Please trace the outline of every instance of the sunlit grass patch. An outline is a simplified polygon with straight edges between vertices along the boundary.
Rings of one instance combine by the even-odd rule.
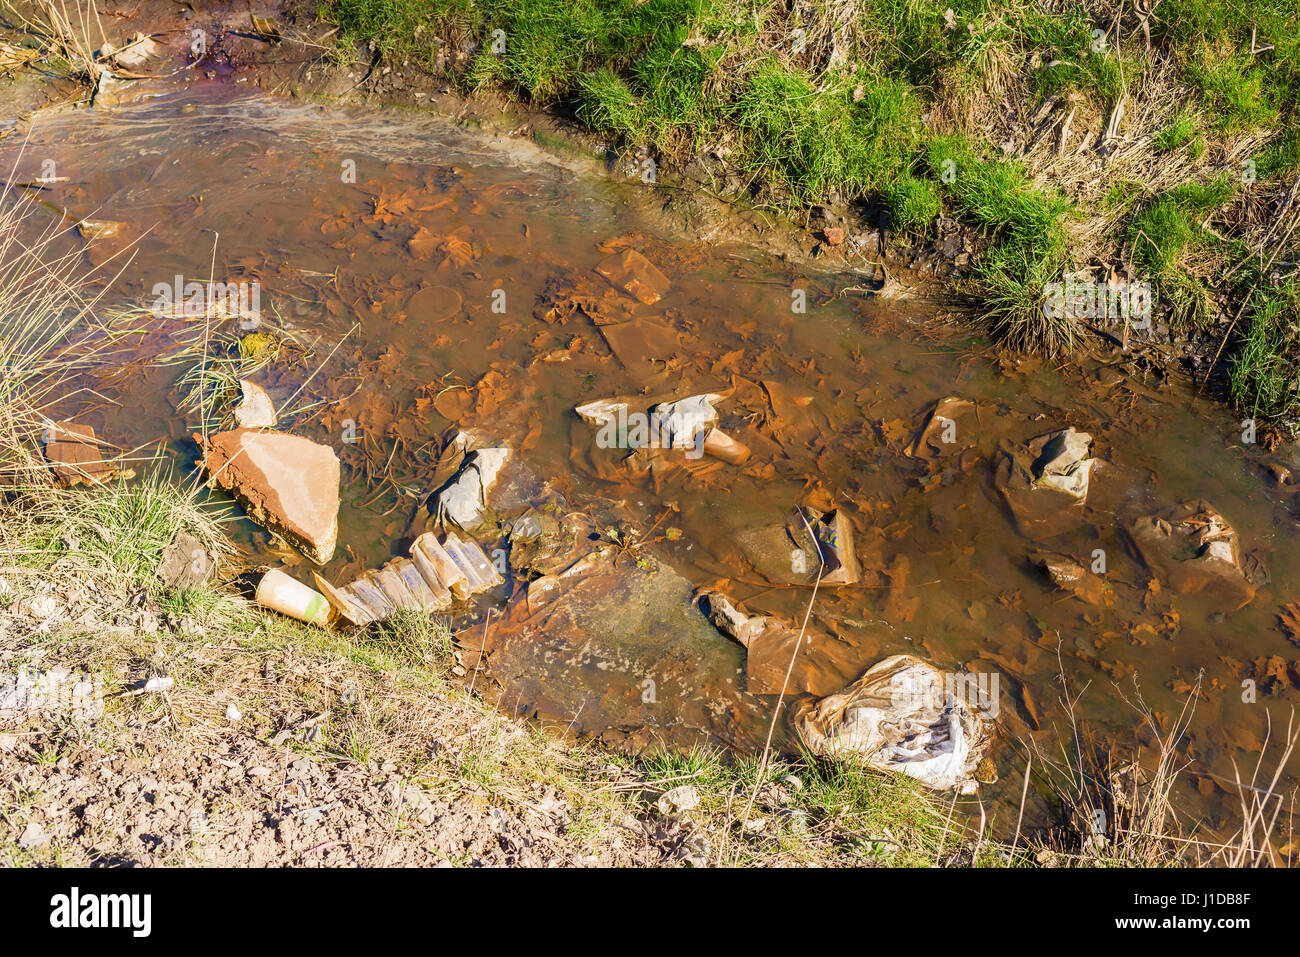
[[[138,480],[119,479],[88,493],[79,489],[40,488],[16,491],[2,510],[8,530],[1,543],[13,559],[38,568],[69,557],[90,572],[108,572],[121,581],[151,582],[165,547],[171,543],[179,530],[191,535],[217,559],[231,553],[221,527],[231,516],[230,506],[205,502],[205,496],[177,482],[176,477],[154,469]]]
[[[770,59],[753,71],[733,110],[733,118],[743,137],[742,168],[755,175],[773,178],[796,199],[807,202],[821,200],[833,189],[846,199],[855,199],[879,190],[903,168],[919,141],[919,111],[914,96],[905,84],[876,77],[837,77],[833,92],[819,94],[809,78]]]
[[[1229,385],[1232,396],[1242,410],[1252,416],[1264,419],[1300,419],[1300,288],[1294,278],[1275,289],[1265,285],[1256,293],[1240,344],[1229,362]]]
[[[1209,289],[1198,273],[1199,261],[1219,245],[1219,241],[1206,227],[1206,220],[1235,195],[1236,187],[1231,178],[1225,175],[1208,183],[1188,183],[1174,188],[1157,197],[1138,212],[1128,227],[1128,240],[1132,249],[1134,263],[1156,282],[1160,299],[1169,305],[1176,320],[1194,325],[1204,323],[1211,313],[1212,303]]]
[[[1197,136],[1198,125],[1196,113],[1189,110],[1184,110],[1167,126],[1156,134],[1153,141],[1153,145],[1158,151],[1166,152],[1178,149],[1192,142]]]

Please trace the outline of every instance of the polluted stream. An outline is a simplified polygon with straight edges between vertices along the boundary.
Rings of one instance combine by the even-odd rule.
[[[988,342],[937,317],[933,305],[873,299],[848,278],[792,266],[745,246],[680,240],[648,211],[646,188],[591,161],[546,155],[530,142],[460,128],[442,117],[283,100],[203,84],[114,109],[41,112],[24,143],[6,142],[2,160],[31,182],[51,160],[59,180],[38,191],[52,221],[119,224],[65,232],[109,278],[103,308],[128,307],[83,387],[58,410],[124,449],[163,448],[178,476],[194,468],[201,422],[182,379],[207,349],[217,369],[247,335],[270,336],[274,356],[248,374],[284,411],[278,428],[329,446],[343,463],[338,548],[320,574],[336,586],[403,554],[431,524],[430,495],[454,476],[459,431],[512,451],[474,535],[506,579],[451,615],[463,661],[485,663],[475,685],[507,711],[634,753],[656,747],[761,750],[794,647],[789,638],[748,650],[709,621],[696,597],[715,588],[752,614],[772,615],[809,637],[787,681],[798,702],[835,693],[885,656],[914,653],[944,672],[976,675],[997,734],[990,754],[1002,778],[981,792],[1003,827],[1015,826],[1028,741],[1054,759],[1074,741],[1061,674],[1089,739],[1121,751],[1141,732],[1144,707],[1166,735],[1195,692],[1178,807],[1212,826],[1230,826],[1237,808],[1234,765],[1250,775],[1272,720],[1276,744],[1296,696],[1295,535],[1296,511],[1282,456],[1242,442],[1242,424],[1223,407],[1100,360],[1072,369],[998,359]],[[1240,575],[1184,594],[1134,546],[1134,522],[1203,499],[1236,530]],[[1012,467],[1042,458],[1015,446],[1070,426],[1092,436],[1088,499],[1080,507],[1026,506]],[[748,456],[629,449],[639,414],[655,403],[713,393],[719,431],[747,448]],[[258,319],[158,316],[158,297],[208,277],[253,289]],[[855,584],[817,583],[820,562],[802,522],[811,516],[839,517],[859,568]],[[250,521],[231,526],[254,564],[280,566],[307,583],[313,566]],[[573,411],[601,399],[623,399],[629,419],[605,430]],[[215,428],[236,395],[209,392]],[[1053,565],[1086,573],[1069,589],[1044,568]],[[775,746],[798,748],[793,727],[779,721]],[[1048,801],[1034,799],[1025,825],[1048,821]],[[1182,527],[1204,527],[1207,512],[1190,507]]]

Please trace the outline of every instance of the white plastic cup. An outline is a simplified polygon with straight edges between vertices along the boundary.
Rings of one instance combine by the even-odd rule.
[[[271,569],[262,577],[255,594],[255,600],[260,604],[297,620],[324,627],[328,621],[330,605],[325,596],[277,569]]]

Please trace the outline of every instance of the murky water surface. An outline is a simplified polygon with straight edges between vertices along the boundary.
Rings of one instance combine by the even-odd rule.
[[[810,624],[827,638],[819,694],[835,688],[884,655],[914,651],[942,668],[1000,675],[999,799],[1019,802],[1018,737],[1052,750],[1066,728],[1057,673],[1068,675],[1087,727],[1129,741],[1139,697],[1169,726],[1200,671],[1206,674],[1186,750],[1193,760],[1185,807],[1212,820],[1232,807],[1233,762],[1252,767],[1271,714],[1282,725],[1294,699],[1294,649],[1279,626],[1278,609],[1296,598],[1296,526],[1288,494],[1261,478],[1259,449],[1243,449],[1238,426],[1220,406],[1129,380],[1105,363],[1071,375],[1028,364],[1019,371],[999,369],[984,341],[943,332],[924,311],[839,293],[850,282],[800,274],[747,249],[678,242],[647,225],[637,187],[549,161],[526,143],[460,130],[442,119],[239,96],[212,86],[108,112],[81,110],[40,117],[18,167],[34,177],[48,158],[69,181],[41,195],[73,216],[124,222],[138,243],[105,301],[149,305],[157,283],[208,278],[260,283],[265,331],[291,334],[300,349],[257,376],[276,400],[302,408],[284,427],[335,446],[345,466],[339,554],[326,572],[335,582],[400,553],[423,521],[420,500],[434,486],[437,451],[451,428],[475,428],[512,446],[523,471],[495,504],[502,513],[558,502],[549,514],[580,513],[595,533],[612,526],[654,543],[620,558],[625,569],[574,582],[575,603],[545,619],[518,602],[502,618],[458,620],[463,645],[485,648],[505,707],[634,749],[655,742],[761,747],[773,699],[745,692],[744,652],[689,608],[693,588],[718,583],[750,609],[801,622],[811,589],[781,585],[761,528],[782,525],[797,504],[844,508],[854,524],[862,584],[819,588]],[[1150,577],[1120,528],[1134,517],[1195,497],[1212,502],[1271,573],[1271,582],[1240,612],[1149,588]],[[653,401],[708,391],[723,393],[721,426],[754,450],[743,467],[705,459],[656,478],[624,469],[571,410],[581,402],[618,395]],[[1020,536],[992,480],[996,447],[1069,425],[1092,433],[1103,468],[1080,527],[1044,544]],[[183,468],[193,465],[192,418],[177,413],[179,367],[133,367],[128,375],[101,375],[97,395],[68,410],[125,448],[164,442]],[[929,404],[951,394],[978,403],[957,455],[929,460],[904,454]],[[1091,607],[1054,588],[1028,557],[1041,548],[1107,563],[1105,603]],[[672,280],[662,300],[647,306],[616,290],[594,268],[614,250],[640,251]],[[120,344],[122,359],[177,349],[194,324],[145,322]],[[267,550],[267,536],[246,522],[239,531],[251,549]],[[807,290],[807,312],[792,312],[792,285]],[[1260,683],[1258,702],[1242,702],[1245,678]],[[593,630],[584,602],[607,624]]]

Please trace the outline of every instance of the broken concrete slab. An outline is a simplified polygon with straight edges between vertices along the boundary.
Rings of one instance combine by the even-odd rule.
[[[336,545],[338,530],[340,462],[333,449],[298,436],[282,433],[240,428],[203,437],[195,433],[209,478],[208,484],[230,490],[254,521],[270,529],[317,564],[324,564],[331,559]]]

